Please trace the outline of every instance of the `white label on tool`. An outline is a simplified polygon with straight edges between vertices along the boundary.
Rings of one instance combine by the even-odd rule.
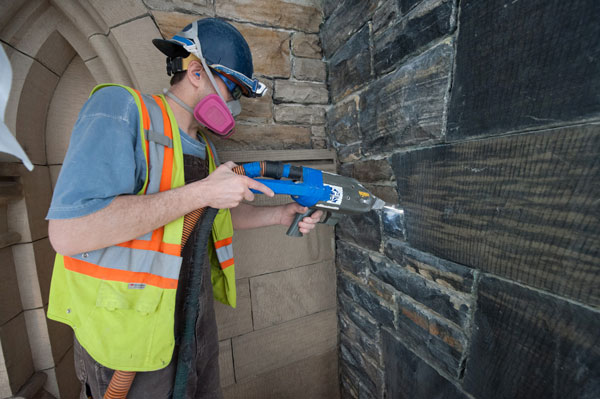
[[[328,186],[332,189],[331,190],[330,198],[327,202],[327,203],[337,205],[341,205],[343,198],[343,187],[326,184],[323,185]]]

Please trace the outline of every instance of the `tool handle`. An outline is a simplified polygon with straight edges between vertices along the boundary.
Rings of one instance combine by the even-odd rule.
[[[302,237],[303,235],[299,230],[298,223],[303,220],[303,218],[310,216],[318,210],[315,208],[309,208],[307,212],[303,213],[297,213],[292,223],[286,233],[288,236],[297,237]]]

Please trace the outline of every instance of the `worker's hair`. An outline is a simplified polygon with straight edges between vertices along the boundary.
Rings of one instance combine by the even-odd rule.
[[[186,71],[181,71],[176,73],[171,77],[170,84],[172,87],[183,80],[186,74]]]

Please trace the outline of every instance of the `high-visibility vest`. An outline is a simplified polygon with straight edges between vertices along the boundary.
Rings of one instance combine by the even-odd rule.
[[[127,371],[152,371],[166,367],[171,360],[175,343],[174,332],[175,299],[181,265],[181,247],[184,216],[133,240],[105,248],[71,256],[56,255],[50,291],[48,318],[71,325],[79,342],[97,362],[111,369]],[[164,96],[141,95],[138,91],[124,86],[120,86],[129,91],[135,99],[140,115],[140,135],[146,163],[146,176],[144,184],[138,195],[151,194],[185,185],[183,157],[179,128]],[[215,218],[212,231],[212,242],[208,243],[214,297],[222,302],[235,307],[236,302],[234,264],[231,243],[233,229],[229,209],[221,209]],[[209,161],[209,174],[216,168],[213,150],[205,136]],[[92,93],[107,85],[95,87]]]

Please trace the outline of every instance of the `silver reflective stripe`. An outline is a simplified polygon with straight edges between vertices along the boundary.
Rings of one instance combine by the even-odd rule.
[[[222,262],[230,259],[233,258],[233,247],[230,243],[230,245],[224,246],[217,249],[216,250],[217,255],[219,262]]]
[[[162,145],[166,147],[172,148],[173,144],[171,139],[165,135],[159,132],[157,132],[153,130],[146,130],[146,139]]]
[[[146,193],[150,194],[159,192],[162,175],[162,171],[164,156],[164,146],[156,143],[156,141],[148,141],[149,151],[149,172],[148,170],[149,179]],[[148,95],[143,95],[143,99],[149,114],[150,120],[150,131],[163,131],[164,127],[162,111],[152,96]]]
[[[170,279],[178,279],[182,258],[177,256],[169,255],[159,252],[115,246],[75,255],[75,258],[106,268],[136,272],[140,272],[147,273]]]

